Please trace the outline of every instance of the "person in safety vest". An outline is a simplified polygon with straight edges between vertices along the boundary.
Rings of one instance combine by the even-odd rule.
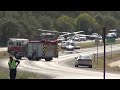
[[[8,63],[10,71],[10,79],[15,79],[16,77],[17,70],[16,69],[20,62],[20,61],[13,59],[13,57],[11,56],[9,57],[10,59]]]

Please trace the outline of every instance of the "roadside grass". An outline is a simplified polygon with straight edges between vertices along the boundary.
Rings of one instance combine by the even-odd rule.
[[[95,42],[96,41],[92,42],[80,43],[80,47],[83,48],[87,48],[96,47],[97,45]],[[120,44],[120,40],[116,40],[114,44],[112,45],[116,44]],[[101,40],[98,45],[98,46],[103,46],[103,42]],[[111,45],[107,43],[106,43],[106,45]]]
[[[95,42],[87,42],[85,43],[80,43],[80,48],[87,48],[96,47],[97,46]],[[99,46],[102,46],[104,44],[101,42],[100,41]]]
[[[44,79],[43,75],[42,78],[40,75],[33,73],[32,73],[25,71],[17,71],[17,74],[16,79]],[[0,79],[9,79],[10,78],[9,75],[9,70],[5,69],[7,70],[4,69],[3,71],[3,67],[0,67]]]
[[[2,51],[4,52],[0,52],[0,59],[4,58],[8,58],[9,57],[9,53],[8,55],[7,51]]]
[[[120,60],[120,54],[113,54],[111,59],[111,55],[107,56],[109,55],[106,55],[106,71],[111,72],[120,72],[120,67],[112,67],[108,66],[108,64],[114,61]],[[92,63],[93,67],[91,68],[95,69],[104,71],[103,70],[104,66],[104,57],[98,57],[98,62],[96,58],[94,61],[94,58]]]
[[[39,78],[36,74],[32,73],[30,74],[32,74],[31,76],[28,72],[24,71],[25,72],[20,73],[22,72],[18,72],[17,75],[16,79],[36,79],[33,77]]]
[[[44,79],[45,77],[44,75],[44,77],[38,74],[32,72],[22,71],[17,71],[17,74],[16,79]]]
[[[42,74],[39,74],[41,75],[31,72],[24,71],[18,70],[17,69],[17,74],[16,79],[48,79],[52,77]],[[9,69],[4,67],[0,66],[0,79],[9,79]],[[2,58],[8,58],[9,56],[9,55],[5,50],[4,52],[0,52],[0,60],[2,60]]]
[[[2,68],[4,67],[0,67],[0,79],[9,79],[9,75],[8,72],[9,72],[6,68],[6,70]]]

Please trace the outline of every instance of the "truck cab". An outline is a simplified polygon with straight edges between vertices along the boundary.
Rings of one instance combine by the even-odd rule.
[[[14,56],[15,56],[16,59],[22,59],[20,58],[24,56],[24,48],[26,47],[24,47],[27,43],[27,42],[30,40],[26,39],[12,38],[11,37],[7,43],[8,49],[8,53],[9,53]]]

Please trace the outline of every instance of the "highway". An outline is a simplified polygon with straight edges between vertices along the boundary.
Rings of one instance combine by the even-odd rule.
[[[53,79],[103,79],[103,72],[99,71],[89,68],[79,67],[81,68],[75,68],[74,66],[70,66],[75,64],[67,65],[74,62],[74,58],[80,53],[88,53],[92,55],[94,53],[96,53],[96,47],[92,47],[94,48],[88,48],[77,50],[77,54],[76,52],[72,53],[60,53],[59,58],[52,59],[54,60],[50,62],[46,62],[45,60],[37,61],[30,61],[26,58],[24,58],[21,60],[19,61],[21,62],[19,66],[18,67],[19,70],[23,70],[37,73],[41,74],[45,74],[49,75],[53,77]],[[120,79],[120,74],[118,74],[106,73],[106,78],[109,79]],[[4,67],[7,67],[8,68],[7,64],[9,59],[7,58],[8,59],[0,60],[0,65]],[[117,53],[120,49],[120,44],[115,44],[117,45],[113,45],[113,51],[117,51]],[[99,54],[103,54],[103,46],[100,46],[99,49]],[[111,51],[110,47],[111,49],[110,45],[106,47],[106,52],[110,52]]]

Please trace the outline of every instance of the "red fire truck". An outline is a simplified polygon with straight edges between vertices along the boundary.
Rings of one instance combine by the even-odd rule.
[[[13,38],[9,38],[8,45],[8,53],[9,53],[14,56],[15,56],[16,59],[21,59],[25,54],[25,47],[29,40],[27,39]]]
[[[37,61],[41,59],[45,59],[46,61],[50,61],[54,58],[58,58],[58,46],[57,39],[58,35],[56,31],[40,30],[40,35],[37,36],[37,38],[33,38],[35,39],[31,41],[27,39],[26,39],[10,38],[8,42],[8,53],[9,53],[15,56],[16,59],[20,59],[25,56],[26,57],[30,60],[37,60]]]
[[[54,58],[58,58],[58,47],[57,38],[57,34],[54,34],[57,32],[49,31],[41,31],[41,32],[40,36],[38,40],[30,41],[27,43],[26,48],[26,55],[25,56],[30,60],[37,60],[37,61],[41,59],[45,59],[46,61],[50,61]]]

